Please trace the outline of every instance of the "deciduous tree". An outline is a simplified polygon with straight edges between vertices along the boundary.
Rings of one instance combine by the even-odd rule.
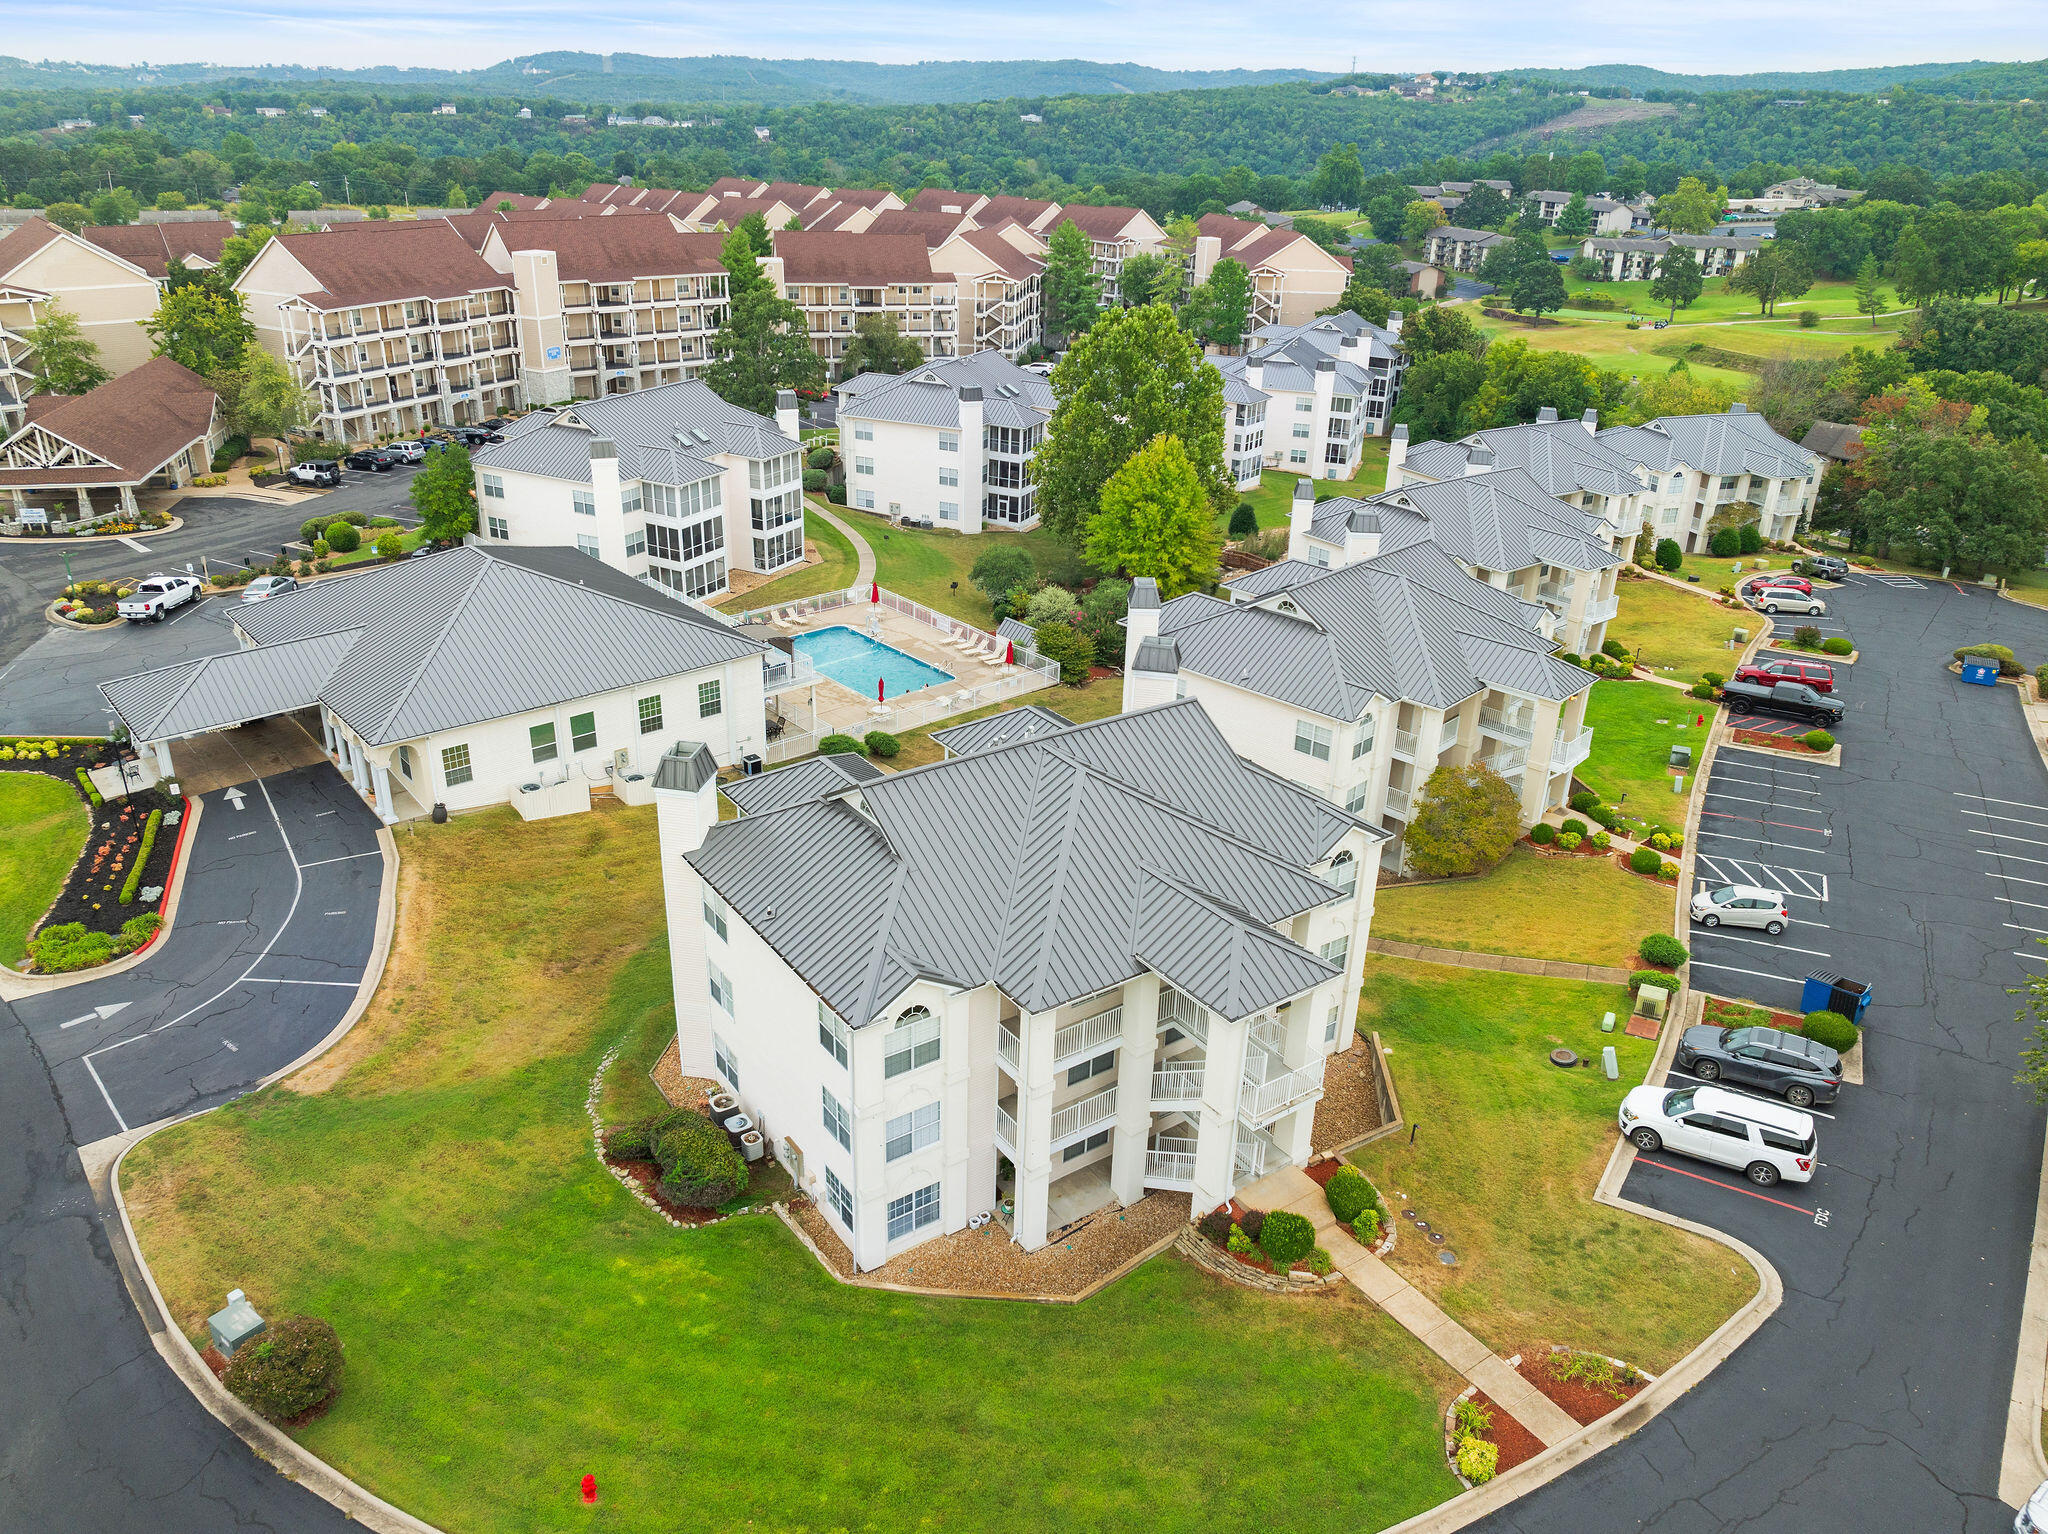
[[[1182,312],[1184,323],[1198,341],[1226,349],[1233,349],[1243,344],[1250,319],[1251,289],[1249,273],[1242,263],[1226,256],[1216,263],[1207,279],[1190,294]]]
[[[255,330],[245,311],[242,295],[194,283],[165,293],[144,329],[153,338],[156,355],[167,356],[207,378],[215,379],[239,365],[244,348],[255,340]]]
[[[1409,202],[1404,211],[1402,223],[1402,237],[1411,243],[1423,242],[1434,229],[1445,226],[1448,222],[1445,212],[1439,203],[1427,199]]]
[[[1520,834],[1520,809],[1517,795],[1504,778],[1489,767],[1474,763],[1463,766],[1440,766],[1430,774],[1403,844],[1408,862],[1420,874],[1439,876],[1470,874],[1492,866],[1505,857]]]
[[[784,389],[818,390],[824,384],[824,366],[811,347],[804,311],[780,297],[759,266],[752,242],[742,227],[729,233],[720,257],[728,272],[731,294],[726,320],[714,342],[719,359],[703,374],[705,383],[730,403],[766,416],[773,414],[777,394]]]
[[[1508,287],[1509,301],[1517,311],[1541,313],[1563,308],[1568,294],[1561,269],[1547,258],[1539,262],[1527,262],[1515,273]]]
[[[970,573],[969,580],[991,604],[997,618],[1006,616],[1010,598],[1030,582],[1034,574],[1034,564],[1029,554],[1022,548],[1011,544],[993,544],[977,556]]]
[[[1887,306],[1880,284],[1881,279],[1879,265],[1874,255],[1865,255],[1856,275],[1855,298],[1857,311],[1869,317],[1874,330],[1878,318]]]
[[[893,316],[886,314],[862,315],[856,322],[854,338],[840,363],[840,378],[852,378],[862,373],[901,374],[916,367],[926,359],[923,349],[915,339],[902,335]]]
[[[1897,545],[1919,546],[1945,566],[1962,566],[2008,574],[2040,567],[2048,534],[2048,468],[2031,441],[2002,444],[1961,433],[1934,435],[1905,433],[1874,447],[1857,469],[1871,487],[1860,503],[1865,535],[1880,550]]]
[[[1803,253],[1793,247],[1780,247],[1774,242],[1768,242],[1731,274],[1727,284],[1731,291],[1747,294],[1757,299],[1762,315],[1772,314],[1780,301],[1800,297],[1810,289],[1814,277]]]
[[[420,530],[427,539],[439,543],[453,543],[478,529],[474,474],[468,449],[459,443],[451,443],[430,456],[411,482],[408,495],[420,519]]]
[[[113,375],[102,361],[97,345],[85,335],[77,315],[54,299],[41,307],[40,319],[26,330],[23,337],[32,352],[35,369],[44,392],[74,396],[86,392],[109,380]]]
[[[1221,549],[1215,509],[1194,463],[1177,437],[1163,433],[1153,438],[1112,475],[1101,490],[1099,511],[1088,522],[1084,553],[1090,563],[1106,574],[1154,577],[1167,598],[1214,581]]]
[[[1667,303],[1669,318],[1675,318],[1676,308],[1690,306],[1699,296],[1703,287],[1702,269],[1690,250],[1673,246],[1661,259],[1658,272],[1649,289],[1649,295],[1654,301]]]
[[[1697,177],[1682,177],[1674,189],[1658,198],[1655,207],[1656,223],[1669,231],[1688,234],[1705,234],[1716,226],[1727,203],[1726,186],[1711,187]]]

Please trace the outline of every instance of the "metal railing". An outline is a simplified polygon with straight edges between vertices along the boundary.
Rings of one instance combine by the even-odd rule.
[[[1148,1150],[1146,1154],[1144,1180],[1147,1185],[1174,1188],[1191,1187],[1195,1177],[1196,1155],[1191,1151]]]
[[[1504,777],[1511,777],[1521,772],[1527,763],[1529,748],[1518,746],[1499,749],[1492,754],[1476,757],[1475,761],[1490,768]]]
[[[1122,1009],[1119,1004],[1103,1012],[1061,1027],[1054,1033],[1054,1070],[1088,1055],[1121,1037]]]
[[[1511,714],[1498,709],[1481,708],[1478,717],[1478,728],[1482,733],[1519,744],[1528,744],[1533,738],[1533,726],[1525,721],[1529,716],[1519,713]]]
[[[1021,1041],[1018,1035],[1005,1024],[999,1023],[998,1028],[997,1053],[1000,1062],[1009,1067],[1013,1074],[1021,1071]]]
[[[1182,1102],[1200,1099],[1205,1075],[1205,1062],[1170,1061],[1162,1068],[1154,1070],[1151,1074],[1150,1096],[1152,1101]]]
[[[780,661],[763,662],[763,683],[765,691],[772,693],[816,681],[818,674],[815,664],[807,655],[792,653]]]
[[[1438,743],[1439,754],[1453,748],[1458,742],[1461,731],[1461,716],[1452,715],[1446,717]]]
[[[1407,790],[1390,786],[1387,791],[1385,803],[1386,812],[1404,818],[1410,814],[1411,798]]]
[[[1553,774],[1571,769],[1584,762],[1589,755],[1594,731],[1589,727],[1585,727],[1576,736],[1566,737],[1561,735],[1553,741],[1548,768]]]
[[[1612,619],[1617,615],[1619,606],[1618,595],[1610,595],[1606,597],[1596,598],[1589,602],[1585,615],[1584,621],[1588,623],[1598,623]]]
[[[1393,733],[1394,742],[1393,749],[1394,755],[1412,760],[1416,754],[1418,744],[1416,731],[1397,729]]]
[[[1562,610],[1568,608],[1570,601],[1569,588],[1555,583],[1540,583],[1535,588],[1534,599],[1540,603]]]
[[[1057,1110],[1052,1117],[1051,1139],[1055,1145],[1115,1119],[1117,1087],[1113,1086]]]
[[[995,1111],[996,1122],[995,1127],[996,1138],[1006,1149],[1015,1161],[1019,1142],[1019,1135],[1017,1122],[1013,1115],[998,1104]]]
[[[1250,1124],[1264,1124],[1309,1096],[1319,1093],[1322,1087],[1322,1070],[1320,1060],[1313,1068],[1287,1069],[1278,1057],[1259,1049],[1248,1050],[1238,1114]]]
[[[1208,1035],[1206,1019],[1199,1005],[1177,990],[1162,989],[1158,1013],[1158,1027],[1162,1029],[1171,1026],[1206,1046]]]

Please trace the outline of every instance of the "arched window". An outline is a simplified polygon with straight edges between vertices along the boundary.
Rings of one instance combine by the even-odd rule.
[[[938,1020],[925,1006],[911,1006],[898,1016],[886,1041],[885,1077],[893,1077],[934,1062],[940,1058],[940,1029]]]
[[[1332,861],[1330,876],[1331,882],[1347,893],[1355,892],[1357,877],[1357,867],[1352,853],[1345,851],[1339,853]]]

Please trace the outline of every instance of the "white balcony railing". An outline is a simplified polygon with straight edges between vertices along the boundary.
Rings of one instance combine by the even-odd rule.
[[[763,663],[763,685],[766,693],[773,694],[795,687],[808,685],[818,679],[815,664],[809,656],[801,654],[791,654],[771,663]]]
[[[1554,774],[1570,770],[1585,761],[1589,755],[1594,731],[1590,727],[1581,729],[1577,735],[1568,737],[1560,736],[1554,740],[1551,751],[1549,770]]]
[[[1206,1021],[1200,1006],[1178,991],[1162,990],[1159,1005],[1159,1026],[1162,1030],[1168,1027],[1176,1028],[1184,1035],[1206,1045],[1208,1035]]]
[[[1061,1027],[1054,1034],[1054,1069],[1092,1053],[1120,1038],[1122,1023],[1120,1005],[1106,1011]]]
[[[1004,1109],[998,1104],[996,1108],[996,1136],[999,1146],[1015,1161],[1017,1157],[1019,1134],[1017,1123],[1013,1115]]]
[[[1555,583],[1539,583],[1535,589],[1534,596],[1535,600],[1544,605],[1552,607],[1561,612],[1568,608],[1570,601],[1570,592],[1568,587]]]
[[[1439,754],[1452,749],[1458,742],[1461,733],[1462,717],[1457,715],[1450,715],[1445,718],[1438,744]]]
[[[1055,1146],[1114,1120],[1116,1113],[1116,1088],[1112,1086],[1060,1109],[1053,1114],[1051,1139]]]
[[[1322,1061],[1309,1068],[1288,1069],[1280,1057],[1262,1049],[1248,1049],[1239,1105],[1239,1116],[1253,1125],[1265,1124],[1289,1108],[1309,1097],[1320,1093],[1322,1086]]]
[[[1528,748],[1518,746],[1499,749],[1491,754],[1474,758],[1477,762],[1490,768],[1504,777],[1512,777],[1522,772],[1528,761]]]
[[[1411,807],[1411,796],[1407,790],[1390,786],[1387,791],[1385,803],[1385,812],[1405,819],[1409,816]]]
[[[1008,1067],[1014,1075],[1019,1072],[1021,1060],[1021,1042],[1018,1035],[1006,1025],[999,1023],[998,1032],[997,1050],[999,1061]]]
[[[1594,599],[1588,604],[1585,615],[1585,622],[1592,624],[1610,620],[1618,614],[1618,594]]]
[[[1177,1189],[1193,1187],[1196,1158],[1192,1151],[1171,1151],[1147,1150],[1144,1181],[1147,1186]]]
[[[1150,1096],[1153,1102],[1183,1102],[1200,1099],[1206,1069],[1203,1062],[1170,1061],[1162,1068],[1151,1072]]]
[[[1533,727],[1528,721],[1530,716],[1520,713],[1510,714],[1497,709],[1482,708],[1478,716],[1478,728],[1481,733],[1514,743],[1527,745],[1533,738]]]
[[[1417,737],[1413,730],[1395,729],[1394,734],[1393,754],[1398,757],[1413,761],[1417,750]]]

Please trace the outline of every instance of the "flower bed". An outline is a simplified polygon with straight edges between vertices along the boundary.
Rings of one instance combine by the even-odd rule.
[[[111,623],[119,620],[118,602],[133,590],[133,582],[123,583],[94,580],[82,580],[64,589],[55,608],[57,615],[75,623],[94,625]]]
[[[1675,888],[1678,881],[1678,864],[1667,860],[1661,863],[1657,872],[1651,873],[1640,872],[1631,866],[1632,852],[1616,851],[1612,857],[1619,867],[1633,876]],[[1667,868],[1673,871],[1667,873],[1663,870]]]
[[[1791,754],[1827,754],[1824,752],[1817,752],[1799,736],[1786,736],[1760,731],[1737,728],[1731,731],[1731,741],[1735,744],[1779,751]]]
[[[1468,1487],[1476,1483],[1459,1469],[1458,1446],[1463,1437],[1474,1437],[1497,1448],[1497,1458],[1490,1479],[1515,1468],[1542,1453],[1545,1447],[1537,1436],[1476,1387],[1454,1403],[1446,1423],[1459,1414],[1459,1405],[1468,1405],[1487,1417],[1485,1426],[1469,1433],[1452,1428],[1446,1433],[1446,1452],[1453,1470]]]
[[[1516,1372],[1582,1426],[1594,1423],[1626,1403],[1653,1380],[1625,1363],[1599,1355],[1554,1347],[1545,1358],[1523,1360]]]

